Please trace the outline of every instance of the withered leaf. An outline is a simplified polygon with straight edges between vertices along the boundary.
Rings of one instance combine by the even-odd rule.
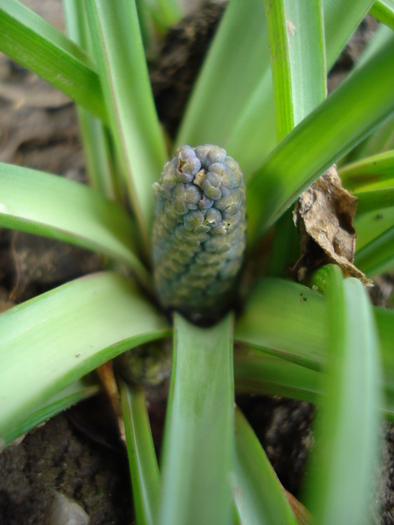
[[[345,275],[356,277],[368,286],[373,283],[353,264],[356,242],[356,235],[352,224],[356,211],[358,199],[343,188],[335,165],[333,165],[305,191],[300,195],[293,213],[294,224],[299,228],[301,239],[301,257],[294,267],[300,280],[304,279],[306,273],[319,267],[324,264],[331,262],[340,266]]]

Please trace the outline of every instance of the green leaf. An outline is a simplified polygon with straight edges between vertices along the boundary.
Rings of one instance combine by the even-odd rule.
[[[105,198],[99,193],[81,184],[64,178],[17,166],[0,163],[1,198],[0,207],[0,226],[45,236],[93,250],[127,263],[146,287],[151,289],[151,277],[136,255],[137,251],[135,246],[136,228],[130,217],[123,208]]]
[[[357,237],[356,252],[360,251],[371,242],[372,242],[382,234],[394,226],[394,207],[391,208],[379,209],[372,212],[368,212],[361,214],[356,214],[354,222],[354,226],[356,230]]]
[[[394,252],[393,248],[394,244],[394,225],[355,253],[355,265],[369,277],[391,271],[394,267]]]
[[[235,125],[232,129],[226,148],[229,155],[233,156],[240,164],[247,178],[258,169],[264,159],[271,151],[276,144],[274,130],[275,126],[274,105],[274,99],[270,68],[268,67],[242,110]],[[331,68],[349,38],[367,12],[373,0],[353,0],[349,3],[342,0],[322,0],[324,15],[324,30],[326,41],[327,67]],[[293,9],[298,3],[303,9],[303,2],[291,2]],[[261,59],[259,58],[253,67],[260,67]],[[313,8],[316,2],[307,7]]]
[[[391,73],[394,66],[394,38],[373,61],[369,61],[336,90],[315,110],[302,121],[275,149],[264,162],[257,172],[248,180],[248,195],[247,199],[249,234],[250,244],[254,245],[257,241],[297,198],[299,194],[331,165],[370,133],[394,111],[394,77]]]
[[[326,320],[327,307],[325,298],[315,291],[300,284],[287,280],[270,277],[266,277],[257,282],[240,318],[236,324],[235,339],[239,342],[259,350],[314,370],[321,370],[328,351],[328,330]],[[392,349],[394,344],[394,335],[389,323],[394,323],[394,311],[374,308],[380,341],[385,375],[387,384],[392,385],[394,391],[394,362]],[[287,319],[285,324],[282,319]]]
[[[394,206],[394,186],[389,188],[381,188],[368,191],[354,191],[355,196],[359,199],[357,206],[357,212],[362,213],[367,212],[373,210],[380,210],[385,208],[389,208]]]
[[[375,0],[370,10],[370,14],[376,18],[380,22],[386,25],[394,31],[394,4],[393,0]]]
[[[228,316],[218,324],[211,328],[205,329],[194,326],[182,318],[179,314],[175,314],[175,333],[173,363],[164,439],[162,468],[163,474],[161,511],[158,521],[159,525],[202,525],[228,525],[231,514],[231,498],[230,475],[232,467],[233,447],[233,408],[234,404],[233,373],[232,315]]]
[[[41,406],[37,410],[33,410],[21,423],[13,428],[13,432],[8,435],[8,443],[33,429],[59,413],[71,407],[71,406],[96,394],[100,391],[100,383],[90,375],[74,382],[63,390],[53,396],[49,399]]]
[[[260,351],[249,348],[244,348],[235,353],[234,367],[236,392],[243,394],[256,394],[280,396],[317,404],[321,404],[322,390],[322,376],[320,372],[306,368],[281,358],[270,355],[266,355]],[[377,407],[384,418],[390,421],[394,421],[394,368],[390,351],[384,353],[384,364],[389,366],[383,386],[385,390],[385,401]],[[393,316],[386,319],[379,314],[379,335],[385,342],[386,348],[391,349],[393,344],[391,327],[394,320]],[[387,328],[382,330],[383,322],[387,322]]]
[[[256,283],[253,293],[250,297],[242,314],[236,324],[235,339],[256,348],[264,348],[276,355],[282,355],[286,358],[304,366],[316,369],[320,367],[327,348],[327,335],[325,325],[326,306],[324,298],[316,292],[304,286],[293,282],[275,278],[265,278]],[[286,318],[286,324],[282,320]]]
[[[235,385],[237,393],[255,393],[269,395],[277,395],[314,403],[318,403],[321,392],[320,383],[321,379],[318,371],[298,365],[292,362],[273,355],[267,355],[260,351],[245,347],[236,351],[234,357],[234,363]]]
[[[273,98],[272,80],[271,69],[267,67],[267,70],[253,92],[235,124],[227,143],[226,148],[227,153],[239,162],[246,179],[259,167],[263,159],[273,148],[276,144],[275,123],[275,108]]]
[[[275,523],[283,525],[290,524],[297,525],[297,521],[286,498],[282,487],[260,443],[249,424],[238,407],[235,412],[235,452],[233,483],[233,494],[242,525],[271,525]]]
[[[377,28],[374,34],[361,54],[361,55],[350,73],[351,74],[365,64],[369,60],[381,52],[381,51],[388,43],[393,37],[392,30],[385,26],[380,24]]]
[[[368,186],[377,187],[376,185],[386,181],[390,181],[394,179],[394,150],[390,150],[346,165],[340,168],[339,174],[344,185],[347,188],[351,191],[356,191]]]
[[[271,67],[273,79],[274,97],[276,112],[276,127],[278,142],[284,138],[291,130],[326,98],[326,70],[324,32],[321,2],[317,1],[312,4],[290,0],[281,0],[277,2],[265,1],[267,23],[271,57]],[[275,229],[270,259],[269,273],[279,275],[289,265],[289,254],[296,232],[290,211],[282,216]]]
[[[122,352],[145,342],[167,336],[171,332],[165,321],[139,293],[132,281],[111,273],[100,273],[73,281],[13,308],[0,315],[0,438],[5,444],[15,437],[15,430],[21,426],[31,413],[57,393],[75,381]]]
[[[232,129],[252,94],[269,68],[269,53],[263,3],[259,0],[231,0],[228,6],[209,51],[187,107],[176,141],[177,145],[188,144],[194,146],[210,143],[225,147]]]
[[[160,475],[150,426],[144,391],[140,388],[135,386],[131,387],[125,383],[122,379],[118,379],[123,415],[125,426],[128,456],[131,476],[135,514],[138,525],[154,525],[154,518],[157,514],[160,492]]]
[[[182,10],[179,4],[178,0],[145,0],[148,9],[150,10],[155,21],[163,30],[168,29],[171,25],[175,25],[181,20],[183,15]]]
[[[334,266],[327,270],[327,300],[330,337],[330,349],[327,375],[325,381],[323,405],[316,424],[316,446],[307,485],[306,504],[319,524],[364,523],[370,508],[371,482],[374,478],[375,462],[378,450],[379,420],[376,408],[380,402],[379,388],[380,378],[379,344],[369,299],[360,281],[350,277],[343,282],[340,269]]]
[[[94,65],[84,51],[38,15],[16,0],[0,0],[0,50],[17,62],[40,76],[45,80],[68,95],[75,101],[105,121],[107,116],[99,79]]]
[[[304,2],[299,2],[292,0],[282,0],[273,3],[265,0],[266,15],[271,56],[271,64],[276,112],[276,123],[278,142],[284,138],[291,130],[326,98],[326,73],[323,16],[321,2],[317,1],[309,5]]]
[[[167,157],[163,138],[154,104],[134,0],[118,0],[114,3],[103,0],[86,0],[89,26],[109,115],[110,125],[120,163],[122,175],[128,188],[129,197],[142,235],[146,257],[149,252],[149,233],[153,221],[154,199],[152,185],[159,177]]]
[[[105,195],[108,199],[115,200],[116,195],[108,155],[108,150],[103,123],[91,114],[81,106],[77,106],[77,110],[84,150],[86,157],[90,185]],[[63,6],[68,36],[86,51],[91,52],[91,44],[85,14],[84,3],[79,0],[63,0]]]
[[[336,0],[322,0],[324,15],[324,20],[326,40],[326,52],[328,69],[331,69],[352,34],[361,22],[373,3],[373,0],[354,0],[350,1]]]

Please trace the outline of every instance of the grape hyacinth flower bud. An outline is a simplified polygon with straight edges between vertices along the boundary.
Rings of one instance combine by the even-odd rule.
[[[181,312],[195,322],[210,323],[216,321],[230,308],[238,275],[242,266],[246,242],[246,191],[243,175],[237,162],[227,155],[224,149],[213,145],[205,145],[194,148],[183,146],[177,149],[174,158],[165,165],[159,181],[154,184],[156,217],[153,228],[153,258],[155,283],[159,298],[164,308]]]

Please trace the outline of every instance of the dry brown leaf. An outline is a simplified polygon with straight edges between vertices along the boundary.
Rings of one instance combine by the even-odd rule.
[[[336,264],[341,268],[345,275],[356,277],[367,285],[371,285],[372,281],[353,265],[356,241],[355,231],[352,224],[356,211],[358,199],[343,188],[335,165],[333,165],[306,190],[302,193],[297,202],[293,215],[294,224],[299,228],[301,239],[301,257],[294,268],[297,273],[299,281],[303,279],[307,273],[329,262]]]

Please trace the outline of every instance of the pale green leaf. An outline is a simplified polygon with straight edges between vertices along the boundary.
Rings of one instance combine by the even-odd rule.
[[[115,190],[108,155],[108,150],[103,123],[91,114],[81,106],[77,106],[77,110],[86,160],[87,162],[87,169],[90,185],[102,193],[108,198],[115,200]],[[84,3],[79,0],[63,0],[63,6],[65,17],[67,32],[71,40],[80,45],[82,49],[91,52],[91,44],[86,21]]]
[[[337,0],[322,0],[324,15],[324,20],[326,40],[326,51],[328,71],[332,67],[354,31],[368,12],[373,3],[373,0],[353,0],[349,1]]]
[[[297,525],[297,521],[286,498],[282,487],[273,468],[270,463],[258,439],[238,407],[235,412],[235,452],[233,482],[233,494],[236,506],[242,525],[271,525],[275,524],[286,525]]]
[[[154,519],[157,513],[160,493],[160,475],[149,420],[144,391],[140,387],[127,385],[122,379],[118,379],[123,415],[125,426],[127,447],[133,494],[133,500],[136,518],[138,525],[154,525]]]
[[[326,305],[323,297],[314,290],[293,282],[275,278],[265,278],[256,283],[253,293],[249,298],[241,317],[236,322],[235,339],[254,347],[269,349],[276,355],[281,355],[285,358],[314,369],[319,368],[323,361],[327,346],[327,334],[325,326]]]
[[[146,257],[149,253],[149,233],[153,221],[154,199],[152,185],[159,177],[167,157],[163,138],[154,104],[134,0],[118,0],[114,3],[103,0],[86,0],[89,26],[108,110],[111,129],[120,163],[122,174],[128,188],[129,196],[142,235]]]
[[[163,31],[168,30],[169,27],[178,23],[182,19],[183,13],[180,4],[179,0],[142,0],[146,3],[146,8],[150,10],[153,17],[155,21]]]
[[[322,400],[322,408],[316,424],[316,447],[307,481],[306,505],[315,517],[317,523],[325,525],[343,523],[365,523],[370,510],[371,483],[374,478],[375,461],[378,453],[379,420],[376,408],[380,402],[379,384],[381,379],[380,374],[379,344],[372,311],[368,297],[361,282],[353,278],[346,279],[343,283],[340,268],[332,266],[327,270],[327,297],[330,349],[324,385],[325,395]]]
[[[7,441],[10,442],[33,429],[59,413],[69,408],[73,405],[90,397],[98,393],[101,388],[98,378],[93,378],[92,374],[76,381],[49,399],[41,406],[37,409],[30,412],[26,418],[18,425],[13,427],[13,432],[7,435]]]
[[[259,280],[255,285],[254,289],[245,306],[243,312],[236,325],[235,336],[236,340],[253,348],[275,356],[279,356],[296,364],[316,370],[321,370],[326,358],[328,350],[328,330],[326,320],[327,307],[325,298],[318,292],[292,281],[270,277]],[[394,334],[392,328],[394,321],[394,311],[374,307],[374,312],[379,335],[386,383],[394,392],[394,357],[392,350],[394,343]]]
[[[64,178],[17,166],[0,163],[1,198],[0,205],[0,226],[41,235],[70,243],[99,252],[128,264],[147,289],[151,289],[151,277],[136,255],[136,228],[131,218],[122,207],[106,199],[99,193],[92,189],[79,183]]]
[[[215,144],[225,147],[233,128],[243,109],[269,67],[269,52],[263,2],[259,0],[231,0],[224,15],[211,46],[192,94],[176,140],[177,145],[186,144],[196,146],[207,143]]]
[[[309,402],[318,403],[321,394],[320,383],[321,381],[320,372],[294,363],[285,359],[256,350],[250,347],[235,350],[234,359],[234,371],[236,392],[241,393],[255,393],[269,395],[277,395]]]
[[[140,294],[130,280],[111,273],[100,273],[73,281],[13,308],[0,315],[0,437],[5,444],[15,437],[15,429],[21,427],[31,414],[54,395],[75,381],[122,352],[148,341],[168,336],[170,331],[166,322]]]
[[[227,316],[223,321],[211,328],[200,328],[191,324],[176,313],[174,332],[174,350],[170,392],[167,411],[163,450],[162,470],[163,474],[161,512],[158,521],[159,525],[228,525],[231,514],[231,496],[230,475],[232,467],[233,450],[234,416],[232,316]]]
[[[84,51],[38,15],[16,0],[0,0],[0,50],[17,62],[34,72],[69,96],[75,101],[105,121],[107,116],[99,79],[94,64]]]

